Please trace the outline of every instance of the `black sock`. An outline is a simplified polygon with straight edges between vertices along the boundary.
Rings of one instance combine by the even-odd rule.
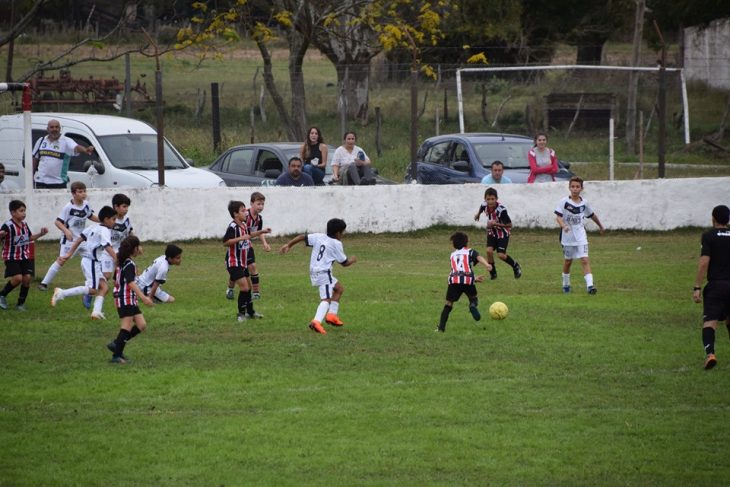
[[[702,338],[704,349],[706,354],[714,354],[715,352],[714,348],[715,338],[715,330],[710,327],[703,327],[702,332]]]
[[[259,282],[259,274],[255,274],[250,276],[251,282],[253,286],[258,286]]]
[[[452,306],[446,305],[445,305],[442,311],[438,328],[442,331],[445,331],[447,321],[450,313],[452,309]]]
[[[23,286],[21,285],[17,304],[19,305],[23,305],[26,300],[30,287],[28,286]]]
[[[492,266],[492,270],[488,271],[490,272],[490,275],[496,275],[496,266],[495,262],[490,262],[488,263]]]
[[[123,355],[123,351],[127,341],[129,340],[130,335],[130,331],[125,330],[121,328],[117,337],[114,342],[115,344],[115,350],[113,354],[114,357],[120,357]]]
[[[2,296],[6,296],[17,286],[13,286],[10,281],[8,281],[2,291],[0,291],[0,295]]]
[[[505,261],[505,262],[513,268],[515,267],[515,261],[510,257],[512,256],[507,255]]]
[[[142,332],[135,324],[130,332],[130,335],[128,340],[130,340]]]
[[[251,291],[249,290],[245,291],[241,290],[238,296],[238,314],[244,314],[247,312],[248,304],[251,300]]]
[[[469,298],[470,303],[470,307],[478,307],[479,302],[478,297],[472,297],[474,298]]]
[[[251,316],[253,316],[255,313],[254,304],[253,306],[253,301],[248,301],[250,302],[246,303],[246,312]]]

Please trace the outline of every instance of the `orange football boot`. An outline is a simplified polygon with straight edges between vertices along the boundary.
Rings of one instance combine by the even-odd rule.
[[[711,369],[716,366],[717,362],[715,355],[716,354],[708,354],[705,361],[704,366],[705,369]]]
[[[331,325],[340,327],[344,325],[344,323],[340,320],[339,316],[333,313],[327,313],[325,319],[326,322]]]
[[[325,329],[322,326],[320,322],[316,320],[312,320],[309,325],[309,328],[318,333],[325,335],[326,333]]]

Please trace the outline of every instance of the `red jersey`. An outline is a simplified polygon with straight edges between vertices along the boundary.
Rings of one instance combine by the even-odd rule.
[[[119,309],[123,306],[138,306],[137,294],[131,289],[130,284],[136,282],[136,264],[129,258],[116,268],[115,277],[115,284],[113,294],[115,302],[115,306]]]
[[[250,240],[243,240],[228,246],[225,258],[227,268],[238,267],[246,267],[247,263],[248,251],[250,247]],[[223,242],[249,234],[245,226],[245,222],[240,225],[235,221],[231,221],[223,238]]]
[[[24,220],[17,224],[12,218],[1,225],[0,230],[6,232],[3,240],[2,259],[6,261],[13,260],[13,261],[26,260],[33,258],[31,247],[32,242],[31,237],[32,234],[29,227]]]
[[[488,221],[504,224],[511,224],[511,220],[508,214],[505,206],[498,202],[497,203],[495,209],[489,209],[485,200],[480,207],[479,212],[484,214],[487,218]],[[500,239],[510,236],[510,229],[502,227],[487,227],[487,234]]]
[[[464,247],[453,252],[450,257],[451,271],[448,280],[449,284],[475,284],[474,266],[478,263],[478,252],[470,248]]]

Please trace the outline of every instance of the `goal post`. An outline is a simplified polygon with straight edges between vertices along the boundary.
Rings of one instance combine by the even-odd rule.
[[[592,65],[540,65],[536,66],[481,67],[467,68],[461,68],[456,70],[457,103],[458,105],[460,133],[464,133],[465,129],[464,124],[464,110],[461,77],[462,73],[493,72],[528,71],[569,70],[588,70],[621,71],[648,72],[659,72],[662,68],[658,67],[642,67],[620,66]],[[664,68],[665,72],[678,72],[680,77],[681,97],[683,112],[684,138],[685,144],[690,144],[689,112],[686,82],[682,68]]]

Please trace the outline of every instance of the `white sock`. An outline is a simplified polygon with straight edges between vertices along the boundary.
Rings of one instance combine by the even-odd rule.
[[[102,311],[103,304],[104,300],[104,297],[102,296],[97,295],[94,300],[93,309],[93,313],[101,313]]]
[[[323,321],[326,314],[330,306],[329,302],[322,300],[318,306],[315,317],[314,319],[319,322],[321,323]]]
[[[85,286],[76,286],[78,287],[70,288],[65,290],[61,290],[61,293],[59,293],[58,298],[63,299],[70,297],[79,295],[88,294],[89,289]]]
[[[570,274],[563,273],[562,276],[562,280],[563,286],[570,286]]]
[[[330,312],[334,314],[337,315],[339,310],[339,302],[335,301],[331,301],[329,309],[329,313]]]
[[[41,283],[47,286],[52,282],[58,272],[60,271],[61,267],[58,263],[54,261],[52,265],[49,268],[46,274]]]
[[[592,273],[587,273],[589,274],[585,274],[584,278],[585,278],[587,288],[588,287],[592,287],[593,285],[593,277]]]

